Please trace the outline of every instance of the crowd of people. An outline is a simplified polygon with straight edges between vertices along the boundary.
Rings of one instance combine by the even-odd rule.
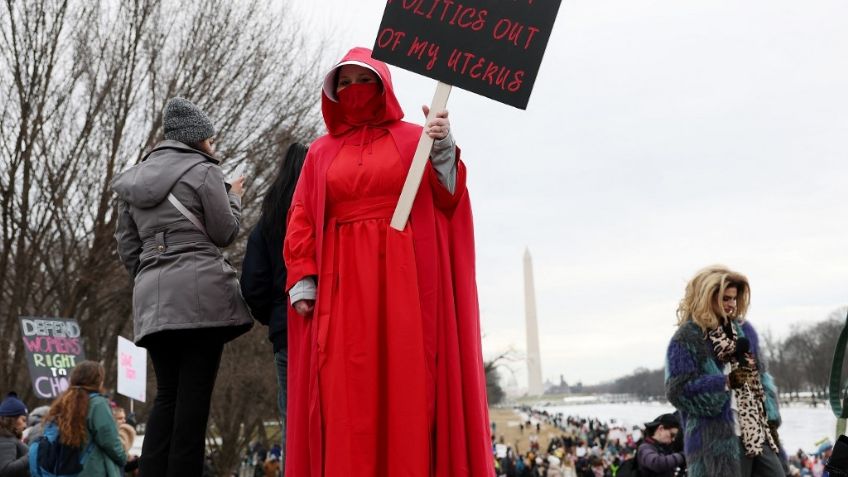
[[[69,388],[58,396],[50,406],[42,406],[30,412],[16,394],[10,392],[0,404],[0,477],[21,477],[47,475],[73,475],[83,477],[127,477],[137,475],[138,456],[131,453],[136,436],[135,422],[128,418],[125,410],[107,398],[103,386],[105,371],[101,364],[93,361],[82,361],[71,371]]]
[[[680,425],[673,415],[664,414],[642,426],[628,427],[617,421],[604,422],[598,419],[554,414],[528,407],[520,407],[518,411],[523,420],[519,424],[519,438],[509,442],[494,429],[492,439],[497,475],[508,477],[601,477],[618,475],[623,466],[631,465],[630,460],[639,460],[640,475],[648,476],[665,475],[681,475],[685,468],[680,439],[676,439]]]

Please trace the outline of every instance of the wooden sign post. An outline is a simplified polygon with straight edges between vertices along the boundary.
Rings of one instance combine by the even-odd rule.
[[[439,80],[427,121],[431,121],[437,112],[444,110],[452,85],[522,109],[526,107],[562,0],[465,0],[461,3],[442,0],[388,0],[373,50],[373,58]],[[391,223],[392,228],[402,230],[406,223],[429,156],[433,141],[423,131],[412,164]]]

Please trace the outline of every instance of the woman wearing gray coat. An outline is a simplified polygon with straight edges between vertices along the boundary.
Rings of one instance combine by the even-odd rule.
[[[133,303],[134,335],[135,343],[148,349],[157,379],[157,393],[147,425],[140,463],[141,474],[155,477],[201,475],[204,457],[206,427],[212,392],[224,344],[247,331],[253,323],[240,292],[236,272],[224,258],[219,249],[233,243],[239,231],[243,177],[226,184],[213,147],[214,127],[206,114],[186,99],[171,98],[165,108],[163,118],[165,137],[140,163],[117,176],[111,185],[119,200],[119,218],[115,235],[121,260],[134,280]]]

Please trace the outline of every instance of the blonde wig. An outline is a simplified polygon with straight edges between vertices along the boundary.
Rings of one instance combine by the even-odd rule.
[[[717,328],[723,318],[738,319],[743,320],[750,304],[750,288],[747,278],[743,275],[720,265],[714,265],[700,270],[686,285],[685,294],[677,309],[678,325],[682,325],[691,320],[705,331]],[[737,306],[735,312],[732,316],[726,315],[720,302],[721,298],[728,288],[737,288]]]

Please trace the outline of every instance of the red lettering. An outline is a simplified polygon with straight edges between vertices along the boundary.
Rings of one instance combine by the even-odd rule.
[[[443,0],[444,7],[440,18],[440,21],[444,21],[447,13],[450,7],[454,4],[454,0]]]
[[[401,40],[405,37],[406,33],[401,31],[396,31],[391,28],[384,28],[379,34],[377,40],[377,45],[381,48],[385,48],[391,44],[391,51],[395,51],[399,44]]]
[[[497,72],[498,68],[494,63],[490,63],[481,79],[484,81],[488,81],[489,85],[492,85],[494,81],[494,74]]]
[[[484,9],[480,10],[477,19],[471,24],[471,29],[475,31],[479,31],[485,27],[486,21],[485,21],[488,11]]]
[[[464,10],[464,8],[462,4],[458,4],[457,8],[454,14],[452,19],[448,22],[450,25],[454,25],[458,17]]]
[[[454,48],[449,57],[448,63],[448,67],[456,71],[459,59],[461,56],[461,52]]]
[[[462,14],[459,19],[457,23],[459,27],[463,28],[467,28],[471,26],[474,20],[463,22],[463,19],[468,16],[474,17],[477,12],[475,8],[467,8]]]
[[[511,92],[515,92],[519,90],[521,86],[524,74],[524,70],[515,72],[513,81],[509,85],[507,89]]]
[[[422,0],[418,2],[413,12],[415,14],[419,15],[424,16],[424,12],[420,10],[420,8],[423,2],[423,0]]]
[[[407,52],[407,56],[412,56],[417,54],[419,61],[425,52],[428,42],[426,41],[420,41],[418,37],[416,36],[412,43],[412,44]]]
[[[540,31],[538,28],[532,27],[528,27],[528,30],[529,34],[527,40],[525,44],[525,50],[529,48],[531,42],[535,34]]]
[[[495,84],[501,87],[501,89],[506,89],[506,80],[512,71],[504,67],[501,67],[495,82]]]
[[[467,52],[465,54],[464,52],[465,60],[461,72],[463,74],[465,74],[468,66],[469,61],[475,56],[473,53]]]
[[[511,24],[510,20],[506,19],[507,18],[503,18],[498,21],[493,29],[493,37],[498,40],[502,39],[502,38],[508,34]],[[502,33],[498,33],[502,25],[506,27],[505,28]]]
[[[472,78],[477,79],[481,76],[480,70],[482,69],[485,62],[485,60],[482,56],[477,62],[471,69],[469,73],[469,74]],[[474,72],[476,71],[477,73]]]

